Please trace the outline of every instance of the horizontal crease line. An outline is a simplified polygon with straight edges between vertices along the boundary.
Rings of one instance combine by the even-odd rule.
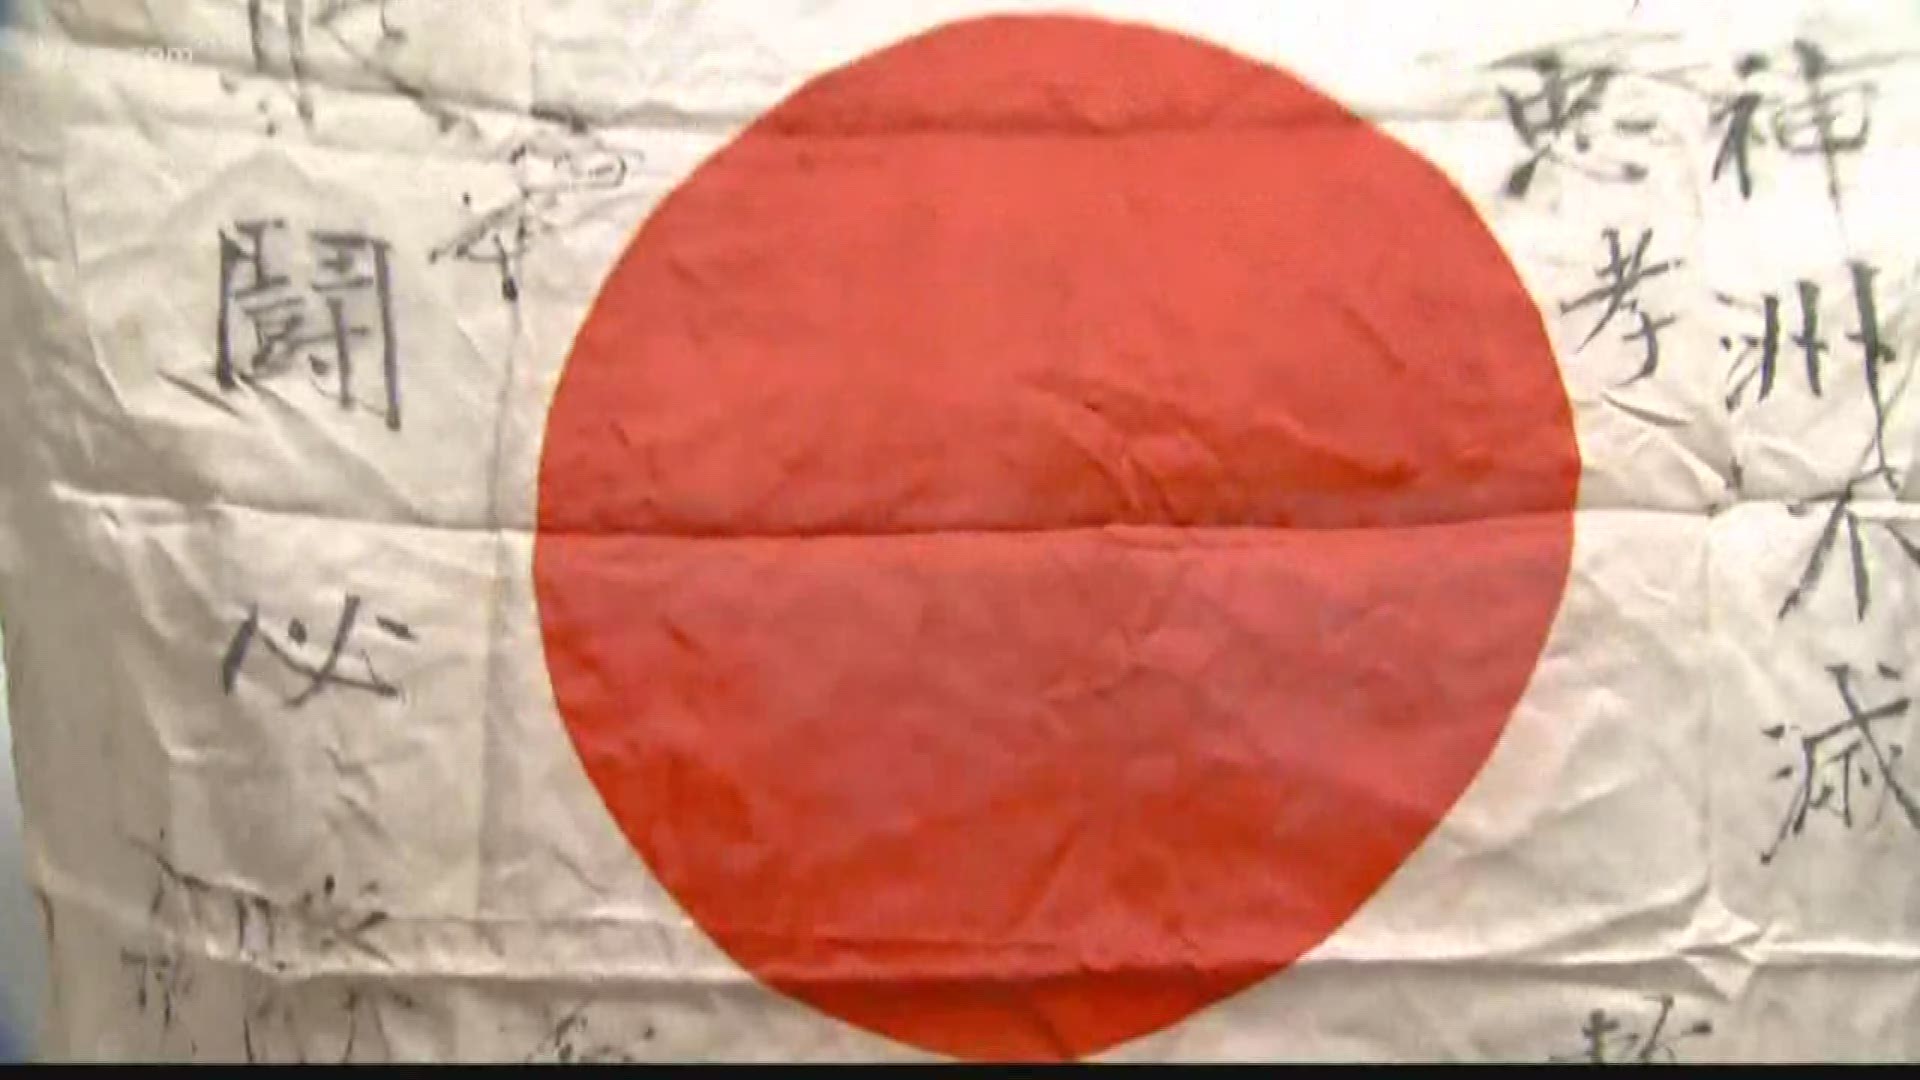
[[[1568,513],[1572,515],[1619,514],[1715,519],[1741,506],[1785,507],[1805,502],[1807,498],[1739,500],[1711,508],[1693,509],[1620,506],[1576,506],[1568,510],[1522,510],[1478,517],[1391,525],[1330,527],[1267,525],[1183,526],[1144,522],[1034,528],[953,528],[882,531],[746,532],[736,531],[709,533],[566,528],[435,521],[336,514],[308,508],[264,506],[229,500],[185,500],[162,495],[98,490],[56,479],[46,481],[39,489],[57,500],[140,503],[176,508],[183,519],[226,513],[306,519],[368,528],[463,534],[532,536],[565,539],[637,540],[841,540],[949,536],[1004,536],[1107,532],[1117,530],[1183,532],[1246,532],[1353,533],[1455,527]],[[1920,505],[1906,501],[1855,499],[1849,506],[1870,518],[1883,510],[1888,520],[1920,520]],[[30,502],[37,492],[17,483],[10,488],[15,496]],[[10,487],[0,479],[0,491]]]
[[[157,924],[133,916],[131,907],[103,902],[97,894],[77,887],[63,874],[41,884],[56,907],[76,908],[130,944],[152,941],[186,951],[203,963],[248,969],[284,981],[372,976],[395,981],[455,981],[533,983],[575,983],[587,978],[642,983],[720,985],[743,981],[706,964],[692,972],[609,966],[539,970],[503,966],[516,962],[495,946],[499,968],[433,966],[430,946],[413,955],[394,938],[405,935],[409,924],[419,930],[470,929],[478,936],[493,937],[512,927],[578,933],[588,926],[629,928],[638,935],[693,931],[646,920],[523,917],[502,921],[457,916],[396,918],[380,936],[385,956],[405,959],[404,966],[366,962],[368,958],[345,949],[323,956],[312,953],[297,958],[299,966],[273,967],[276,957],[242,953],[228,946],[229,933],[215,927]],[[1667,948],[1612,955],[1552,954],[1550,949],[1535,947],[1480,954],[1375,955],[1309,952],[1286,967],[1301,970],[1379,967],[1541,970],[1637,967],[1717,957],[1739,961],[1750,967],[1909,966],[1920,958],[1920,951],[1891,947],[1847,949],[1813,943],[1770,943],[1743,935],[1720,940],[1691,941]],[[1188,971],[1188,965],[1148,965],[1141,970]],[[247,895],[220,888],[224,895]]]
[[[1187,525],[1147,521],[1118,521],[1080,525],[1032,526],[961,526],[906,529],[757,531],[668,531],[472,525],[345,516],[292,508],[276,508],[229,501],[185,501],[162,496],[93,490],[57,480],[47,485],[57,498],[66,497],[69,502],[132,503],[179,509],[181,519],[236,513],[272,517],[297,517],[369,527],[493,535],[505,533],[576,540],[642,540],[732,542],[871,540],[953,537],[972,538],[1068,535],[1090,536],[1128,532],[1179,535],[1289,533],[1367,533],[1459,528],[1577,513],[1577,509],[1522,509],[1475,517],[1376,525],[1330,526],[1239,523]]]
[[[769,542],[790,541],[867,541],[953,538],[962,539],[1152,535],[1173,537],[1216,535],[1390,533],[1489,526],[1503,522],[1540,519],[1574,512],[1570,510],[1519,510],[1468,518],[1373,525],[1316,525],[1237,523],[1186,524],[1146,521],[1115,521],[1099,523],[1034,526],[949,526],[918,528],[878,528],[867,530],[732,531],[668,531],[564,528],[532,529],[536,535],[570,540],[605,541]]]

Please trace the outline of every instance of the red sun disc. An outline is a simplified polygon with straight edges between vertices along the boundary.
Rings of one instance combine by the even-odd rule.
[[[1481,768],[1531,675],[1566,583],[1579,464],[1566,396],[1536,306],[1472,207],[1429,163],[1284,72],[1171,33],[1074,17],[998,17],[948,25],[816,78],[707,160],[645,222],[584,322],[551,409],[542,466],[535,580],[553,692],[587,774],[650,869],[712,940],[763,982],[855,1025],[935,1051],[978,1058],[1082,1056],[1161,1027],[1287,966],[1338,928],[1420,844]]]

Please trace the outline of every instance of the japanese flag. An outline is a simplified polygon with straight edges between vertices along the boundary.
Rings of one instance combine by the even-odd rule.
[[[1920,767],[1912,763],[1920,523],[1912,520],[1917,271],[1908,195],[1920,106],[1920,24],[1905,5],[1599,1],[1567,4],[791,2],[421,0],[25,0],[0,41],[0,607],[31,864],[53,970],[42,1052],[51,1058],[228,1060],[1891,1059],[1915,1056]]]

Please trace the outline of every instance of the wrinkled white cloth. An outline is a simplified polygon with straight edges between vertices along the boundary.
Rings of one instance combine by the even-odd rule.
[[[915,1059],[926,1053],[815,1011],[752,978],[684,915],[611,820],[559,722],[544,662],[531,571],[541,424],[575,334],[607,272],[656,203],[745,125],[817,74],[949,19],[1038,6],[973,0],[696,3],[692,0],[393,0],[386,4],[25,0],[0,42],[0,600],[31,879],[42,904],[52,979],[41,1053],[78,1059]],[[1904,699],[1920,679],[1912,378],[1920,337],[1912,184],[1920,134],[1920,10],[1898,3],[1679,2],[1270,4],[1091,0],[1075,10],[1177,30],[1294,72],[1428,158],[1470,198],[1537,298],[1572,403],[1583,465],[1569,584],[1537,670],[1490,760],[1436,831],[1346,925],[1284,973],[1102,1056],[1112,1059],[1909,1059],[1919,1056],[1920,821],[1901,806],[1916,710],[1900,707],[1808,749],[1803,739]],[[239,407],[214,376],[224,234],[267,219],[385,241],[405,336],[403,400],[368,392],[342,422],[329,371],[300,372]],[[1502,95],[1539,89],[1538,69],[1497,61],[1543,49],[1613,76],[1584,148],[1565,143],[1517,198],[1506,190],[1530,150]],[[276,694],[226,692],[223,659],[256,665],[293,630],[323,653],[352,596],[382,648],[339,668],[364,685],[283,709]],[[1607,231],[1676,264],[1591,339],[1597,308],[1566,308],[1603,281]],[[1716,157],[1747,54],[1767,56],[1747,196]],[[618,179],[529,200],[528,169],[573,169],[592,154],[623,161]],[[1818,284],[1827,380],[1820,397],[1805,392],[1801,281]],[[1883,358],[1869,387],[1851,265],[1870,266]],[[1765,403],[1756,378],[1766,295],[1777,298],[1779,356]],[[1818,43],[1839,97],[1810,99],[1794,43]],[[1635,314],[1676,317],[1649,378]],[[1825,108],[1841,141],[1869,114],[1861,146],[1814,153]],[[525,222],[537,240],[507,263],[503,246]]]

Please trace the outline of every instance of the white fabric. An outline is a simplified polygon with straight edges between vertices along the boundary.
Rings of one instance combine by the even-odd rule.
[[[41,1051],[57,1058],[496,1058],[875,1059],[925,1056],[787,1000],[741,972],[681,914],[616,829],[577,765],[547,685],[529,579],[541,419],[573,335],[606,271],[654,203],[725,139],[813,74],[955,16],[1041,6],[976,0],[777,2],[666,0],[392,0],[388,16],[408,34],[390,61],[425,98],[409,99],[317,35],[303,90],[254,70],[244,4],[214,0],[28,0],[0,58],[0,592],[32,880],[46,906],[53,987]],[[1827,518],[1788,504],[1830,493],[1862,468],[1863,403],[1839,268],[1849,256],[1875,263],[1889,364],[1887,446],[1904,478],[1917,445],[1908,383],[1920,336],[1912,191],[1920,125],[1920,67],[1879,66],[1869,145],[1845,158],[1844,214],[1831,206],[1819,157],[1772,155],[1753,199],[1708,178],[1715,132],[1703,97],[1642,79],[1626,89],[1682,138],[1652,145],[1644,184],[1585,184],[1546,171],[1523,201],[1499,195],[1520,150],[1485,64],[1546,42],[1594,42],[1643,70],[1689,70],[1726,89],[1735,55],[1813,37],[1836,58],[1920,50],[1920,13],[1911,5],[1754,2],[1323,4],[1102,0],[1075,9],[1174,28],[1291,69],[1429,157],[1471,197],[1538,297],[1559,351],[1585,461],[1571,583],[1534,680],[1490,762],[1441,828],[1346,926],[1292,969],[1108,1058],[1537,1059],[1580,1053],[1595,1009],[1644,1035],[1670,1007],[1661,1035],[1683,1059],[1901,1059],[1919,1056],[1920,836],[1893,808],[1872,824],[1819,816],[1762,866],[1787,804],[1774,771],[1795,761],[1763,728],[1844,720],[1828,664],[1902,671],[1861,683],[1876,703],[1920,682],[1920,569],[1870,526],[1873,603],[1856,616],[1845,537],[1800,613],[1777,617]],[[257,215],[346,222],[389,239],[409,326],[407,439],[346,441],[310,420],[330,403],[289,393],[277,413],[225,416],[179,383],[205,380],[218,297],[216,229]],[[346,587],[405,610],[425,648],[383,674],[405,683],[402,713],[333,694],[291,718],[222,696],[217,669],[240,603],[307,611],[321,634]],[[596,137],[639,162],[627,183],[570,201],[521,267],[514,306],[490,266],[428,257],[515,188],[505,151],[558,113],[594,117]],[[1714,294],[1750,295],[1812,274],[1829,283],[1836,389],[1825,404],[1728,419],[1722,334],[1753,333]],[[1660,376],[1618,391],[1641,351],[1556,306],[1592,287],[1604,228],[1652,233],[1684,265],[1647,291],[1683,317],[1666,336]],[[1916,518],[1907,486],[1860,496],[1864,523]],[[340,920],[377,902],[386,918],[351,947]],[[1903,744],[1919,716],[1879,729]]]

